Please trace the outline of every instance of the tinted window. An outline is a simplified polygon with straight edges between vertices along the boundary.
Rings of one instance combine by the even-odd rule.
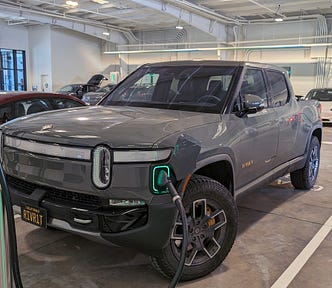
[[[250,94],[255,95],[259,97],[264,100],[264,106],[266,107],[268,106],[267,97],[267,91],[262,71],[257,69],[247,69],[246,73],[243,80],[241,88],[240,93],[243,97],[246,94]]]
[[[80,103],[69,99],[62,98],[58,98],[60,99],[53,99],[54,103],[55,103],[56,109],[61,109],[68,108],[84,106]]]
[[[12,110],[12,105],[10,104],[6,104],[8,105],[1,105],[0,108],[0,123],[3,123],[10,120],[15,118],[14,114]]]
[[[152,107],[166,109],[172,109],[213,113],[219,113],[223,104],[232,79],[237,68],[235,67],[222,67],[186,66],[182,67],[174,66],[164,67],[141,67],[132,74],[119,85],[102,101],[101,105],[121,105],[145,107]]]
[[[270,87],[272,106],[275,107],[282,106],[286,104],[288,102],[289,96],[288,90],[286,82],[284,75],[280,72],[274,71],[267,71],[267,75]]]
[[[52,108],[50,104],[47,100],[43,99],[28,99],[30,100],[26,100],[15,102],[14,105],[15,113],[15,117],[19,117],[27,115],[45,111],[52,110]]]

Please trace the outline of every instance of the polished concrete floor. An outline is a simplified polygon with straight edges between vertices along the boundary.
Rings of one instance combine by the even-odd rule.
[[[232,250],[222,265],[210,275],[198,280],[179,284],[179,287],[256,288],[280,288],[284,287],[297,288],[332,288],[332,224],[325,223],[332,215],[332,127],[325,127],[321,156],[321,164],[318,182],[314,189],[307,191],[294,190],[287,176],[263,188],[241,197],[238,202],[240,226],[238,236]],[[126,287],[167,287],[168,281],[154,271],[147,256],[128,249],[110,247],[92,242],[80,237],[57,231],[40,229],[16,219],[21,272],[25,288],[70,288],[74,287],[87,288]],[[321,230],[325,231],[326,237],[322,236]],[[300,260],[292,265],[293,259]],[[275,282],[279,279],[287,282]]]

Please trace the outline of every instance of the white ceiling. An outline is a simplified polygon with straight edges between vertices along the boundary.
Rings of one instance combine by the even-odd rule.
[[[66,4],[66,0],[0,0],[0,18],[12,25],[20,24],[29,25],[40,23],[53,24],[75,29],[75,24],[84,25],[80,30],[91,27],[123,33],[129,41],[133,32],[145,30],[166,29],[175,26],[179,21],[186,25],[191,25],[206,31],[209,25],[202,20],[210,21],[210,25],[217,23],[236,25],[248,23],[272,22],[277,14],[286,21],[291,21],[310,18],[319,15],[327,16],[332,15],[332,1],[322,0],[190,0],[186,1],[180,0],[108,0],[106,4],[99,4],[92,0],[77,0],[78,6],[74,8]]]

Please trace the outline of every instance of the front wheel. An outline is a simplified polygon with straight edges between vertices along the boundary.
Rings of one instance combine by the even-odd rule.
[[[234,242],[237,233],[238,217],[237,207],[232,196],[228,190],[218,182],[207,177],[194,175],[188,185],[185,194],[183,201],[187,216],[188,222],[189,238],[185,264],[181,280],[190,280],[198,278],[208,274],[218,267],[228,254]],[[175,224],[168,245],[161,252],[160,257],[152,257],[152,263],[155,268],[166,277],[171,278],[174,276],[179,262],[182,244],[182,225],[179,218]]]
[[[314,185],[316,181],[318,175],[320,159],[320,143],[317,137],[313,136],[310,143],[306,161],[304,167],[295,171],[290,173],[291,178],[291,182],[296,189],[301,189],[306,190],[311,189]]]

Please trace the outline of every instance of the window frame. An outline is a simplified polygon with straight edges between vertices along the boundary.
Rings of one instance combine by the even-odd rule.
[[[267,105],[263,109],[267,109],[271,108],[270,102],[271,100],[269,96],[268,90],[268,86],[267,80],[264,69],[260,67],[252,66],[244,66],[240,74],[238,79],[234,80],[238,82],[237,88],[234,89],[234,95],[228,104],[229,108],[227,112],[232,114],[236,114],[239,112],[238,110],[240,106],[237,103],[239,100],[241,107],[243,102],[243,98],[241,94],[241,90],[243,82],[245,78],[245,76],[248,70],[257,70],[261,72],[263,81],[266,91],[266,101]]]
[[[23,50],[16,50],[12,49],[0,48],[0,53],[1,57],[0,62],[0,90],[7,91],[23,91],[27,90],[26,66],[26,52]],[[7,51],[11,51],[13,56],[13,68],[4,67],[2,63],[2,53],[6,52]],[[14,90],[11,90],[5,89],[5,79],[4,72],[6,71],[8,72],[13,71]],[[22,53],[22,59],[23,63],[22,68],[18,68],[18,53]],[[21,71],[23,75],[23,83],[20,82],[20,79],[18,79],[18,72]],[[21,86],[23,87],[18,87]]]

